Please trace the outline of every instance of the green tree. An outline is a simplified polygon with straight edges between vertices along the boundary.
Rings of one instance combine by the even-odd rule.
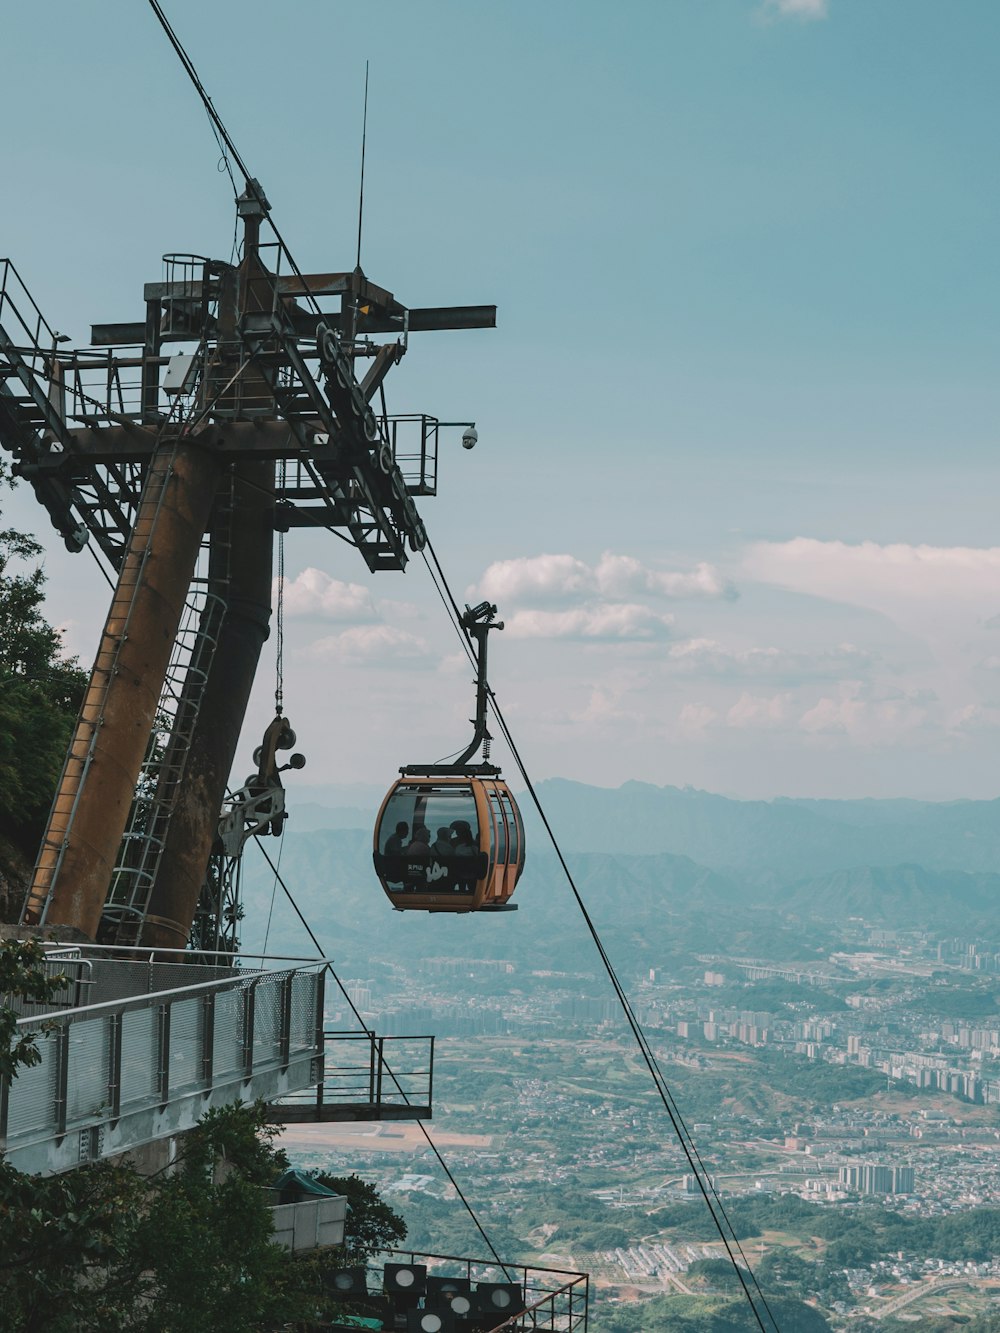
[[[65,751],[87,681],[75,659],[66,659],[60,633],[49,624],[42,612],[45,576],[37,561],[43,550],[32,536],[10,528],[0,530],[0,830],[20,848],[33,853],[60,773]],[[7,468],[0,462],[0,488],[12,485]]]
[[[252,1107],[232,1106],[210,1111],[183,1140],[178,1169],[152,1182],[130,1262],[132,1273],[148,1287],[148,1300],[137,1325],[144,1333],[237,1333],[276,1326],[298,1313],[302,1296],[299,1271],[271,1241],[272,1227],[265,1191],[287,1165],[287,1158],[271,1142],[277,1130],[266,1122],[267,1107],[261,1102]]]
[[[267,1189],[287,1162],[271,1141],[276,1131],[265,1122],[266,1107],[259,1104],[212,1110],[183,1140],[180,1158],[171,1171],[143,1177],[129,1165],[101,1163],[47,1178],[27,1175],[0,1161],[0,1327],[7,1333],[211,1333],[264,1333],[311,1319],[326,1302],[318,1263],[298,1263],[273,1243]]]
[[[382,1199],[375,1187],[355,1174],[344,1177],[318,1173],[315,1178],[321,1184],[347,1199],[348,1209],[342,1266],[364,1263],[372,1254],[399,1246],[407,1237],[407,1226],[403,1218]]]
[[[65,983],[63,974],[47,974],[43,968],[44,950],[37,940],[0,940],[0,1080],[0,1084],[9,1084],[17,1076],[18,1068],[37,1065],[41,1058],[37,1046],[37,1030],[17,1030],[23,1004],[44,1004],[52,1000]]]
[[[726,1259],[708,1258],[694,1261],[687,1270],[689,1277],[701,1278],[714,1289],[725,1292],[734,1291],[738,1293],[743,1290],[739,1275],[730,1261]]]

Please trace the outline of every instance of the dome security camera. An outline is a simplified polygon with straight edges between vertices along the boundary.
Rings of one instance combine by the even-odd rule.
[[[474,426],[470,426],[464,432],[462,438],[462,445],[464,449],[469,450],[474,448],[478,440],[478,433]]]

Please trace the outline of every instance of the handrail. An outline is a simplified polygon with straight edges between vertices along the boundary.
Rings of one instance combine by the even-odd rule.
[[[589,1274],[573,1270],[553,1269],[535,1265],[519,1264],[499,1265],[496,1261],[397,1249],[382,1252],[409,1264],[428,1261],[445,1262],[464,1266],[468,1280],[485,1280],[472,1274],[474,1269],[484,1269],[518,1275],[525,1294],[532,1302],[520,1310],[512,1312],[503,1322],[490,1326],[490,1333],[499,1333],[503,1330],[535,1330],[539,1333],[558,1328],[564,1333],[587,1329],[590,1303]],[[539,1285],[538,1279],[570,1279],[547,1291]],[[543,1325],[537,1321],[538,1314],[547,1320]],[[563,1308],[556,1309],[557,1300]]]
[[[191,949],[162,946],[157,947],[116,944],[100,944],[87,941],[42,941],[43,949],[50,944],[53,950],[79,949],[82,955],[103,954],[120,961],[151,962],[163,961],[163,955],[175,955],[178,962],[190,962],[193,958]],[[240,951],[238,955],[226,950],[210,950],[198,949],[197,958],[214,957],[228,964],[253,959],[276,962],[293,962],[304,966],[318,964],[331,965],[334,959],[286,955],[265,954]],[[120,957],[124,954],[131,955],[126,960]]]
[[[562,1287],[546,1293],[532,1305],[527,1305],[520,1311],[515,1313],[502,1323],[493,1327],[489,1333],[500,1333],[506,1329],[522,1329],[525,1318],[541,1310],[544,1305],[550,1305],[550,1313],[554,1316],[558,1313],[564,1318],[573,1319],[574,1315],[572,1308],[563,1312],[556,1312],[552,1307],[555,1300],[561,1295],[568,1296],[572,1307],[576,1287],[582,1279],[589,1290],[589,1276],[581,1273],[580,1277]],[[579,1317],[583,1322],[583,1327],[586,1328],[586,1308]],[[537,1329],[537,1323],[533,1319],[532,1327]],[[576,1326],[571,1323],[566,1328],[571,1329]]]
[[[153,1003],[175,1002],[202,994],[256,984],[264,980],[284,978],[307,972],[311,966],[320,966],[316,959],[308,965],[297,969],[284,969],[265,972],[239,971],[230,976],[183,987],[177,987],[155,992],[142,992],[130,997],[107,1001],[93,1005],[67,1009],[36,1017],[30,1016],[18,1020],[17,1027],[43,1023],[85,1021],[138,1008],[152,1007]]]
[[[310,1105],[331,1110],[350,1105],[367,1105],[374,1108],[413,1108],[415,1118],[425,1118],[432,1103],[434,1046],[434,1035],[402,1035],[384,1036],[368,1031],[341,1031],[323,1028],[324,1048],[327,1055],[334,1054],[335,1063],[324,1069],[319,1083],[285,1097],[277,1110],[295,1111]],[[402,1069],[388,1066],[385,1055],[386,1045],[402,1050],[404,1043],[420,1044],[419,1067]],[[343,1042],[367,1043],[367,1052],[354,1064],[346,1064],[336,1053],[336,1046]]]
[[[96,1157],[127,1151],[164,1134],[164,1124],[174,1132],[193,1126],[208,1105],[223,1105],[258,1095],[271,1103],[298,1089],[315,1085],[317,1062],[323,1052],[321,1029],[325,968],[313,959],[309,968],[230,973],[210,981],[134,995],[19,1021],[20,1029],[48,1031],[38,1064],[21,1071],[18,1078],[0,1085],[0,1147],[21,1170],[59,1172]]]

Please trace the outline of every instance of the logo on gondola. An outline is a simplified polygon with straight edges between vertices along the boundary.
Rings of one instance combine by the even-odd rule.
[[[447,878],[449,873],[448,868],[436,861],[428,868],[427,875],[428,882],[433,882],[443,878]]]

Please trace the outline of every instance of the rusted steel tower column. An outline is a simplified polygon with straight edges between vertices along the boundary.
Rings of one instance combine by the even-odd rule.
[[[155,717],[162,685],[218,481],[219,467],[216,458],[190,438],[164,443],[150,463],[136,519],[47,828],[22,916],[23,923],[71,925],[95,937]]]
[[[142,945],[183,948],[187,943],[218,828],[222,806],[263,643],[268,638],[271,601],[275,468],[274,461],[243,461],[224,482],[220,499],[212,534],[209,576],[210,590],[225,599],[227,607],[189,748],[182,787],[175,804],[140,938]],[[258,187],[249,185],[237,205],[244,224],[244,257],[239,269],[223,278],[218,315],[219,348],[232,347],[236,357],[230,368],[224,349],[216,375],[225,385],[239,360],[235,338],[241,314],[271,311],[275,298],[274,278],[260,263],[258,248],[260,223],[267,209]],[[231,392],[220,395],[218,407],[239,416],[272,417],[276,406],[268,383],[254,368],[245,369]]]
[[[232,517],[228,530],[213,532],[213,563],[228,567],[227,608],[188,753],[184,781],[173,812],[141,936],[143,946],[183,948],[187,942],[219,824],[221,810],[262,647],[267,638],[271,601],[274,489],[274,462],[256,462],[239,464],[235,474]]]

